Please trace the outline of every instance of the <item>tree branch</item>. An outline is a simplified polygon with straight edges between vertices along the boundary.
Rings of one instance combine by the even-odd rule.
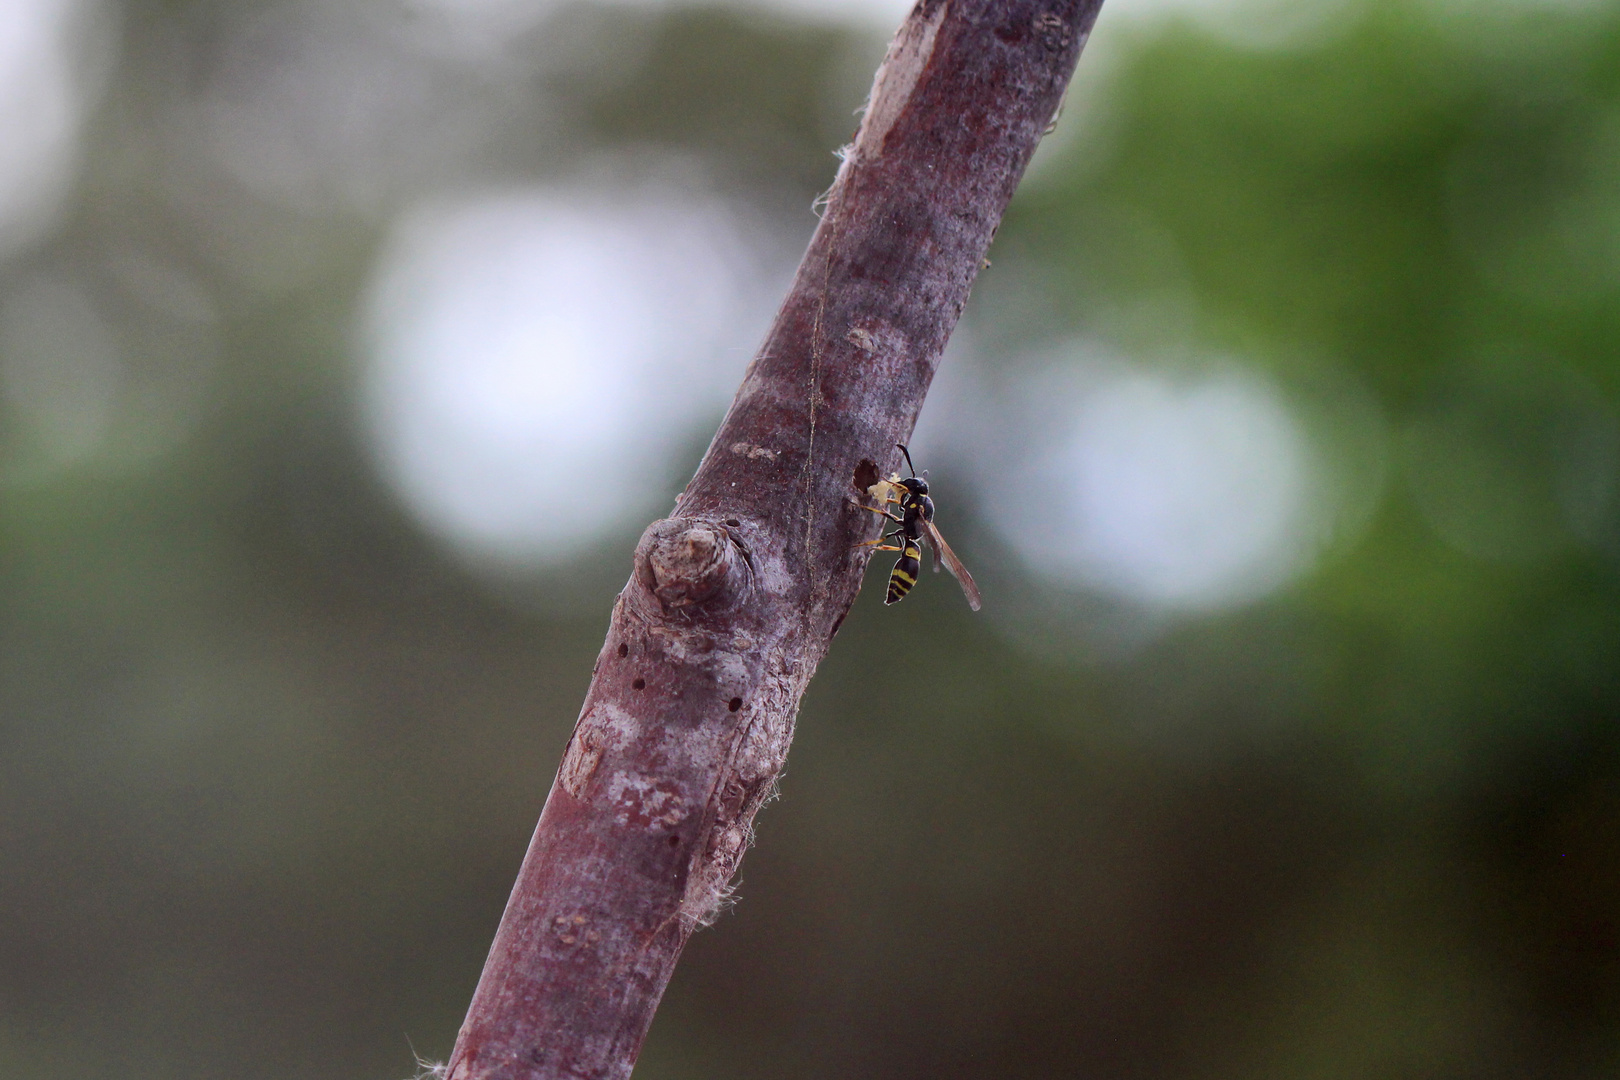
[[[449,1080],[618,1080],[628,1076],[681,949],[694,929],[716,913],[751,836],[752,819],[784,765],[799,699],[859,589],[878,517],[859,509],[862,488],[899,464],[895,444],[908,438],[950,332],[1017,181],[1056,110],[1102,0],[921,0],[900,29],[876,77],[866,115],[828,194],[824,215],[765,343],[672,518],[650,525],[636,550],[632,577],[618,600],[586,700],[515,886],[448,1068]]]

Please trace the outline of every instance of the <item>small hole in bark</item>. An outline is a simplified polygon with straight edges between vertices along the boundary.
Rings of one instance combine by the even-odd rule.
[[[725,524],[730,527],[735,528],[740,527],[740,520],[735,518],[729,518],[725,520]]]
[[[733,697],[728,704],[729,711],[734,712],[738,711],[742,704],[742,699],[739,697]]]
[[[632,685],[635,690],[643,690],[646,684],[644,678],[637,678],[633,681]]]
[[[618,647],[618,655],[622,658],[627,656],[629,650],[627,644],[621,643]]]
[[[865,492],[881,479],[881,474],[876,463],[870,459],[862,459],[855,468],[851,482],[857,491]]]
[[[840,615],[835,621],[831,628],[830,637],[835,637],[845,617],[844,615]]]
[[[668,837],[668,844],[673,848],[678,848],[680,845],[680,839],[678,835],[672,835]]]

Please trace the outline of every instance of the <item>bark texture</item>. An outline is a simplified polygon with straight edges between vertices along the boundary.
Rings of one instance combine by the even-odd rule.
[[[845,157],[795,282],[674,517],[650,525],[636,550],[632,577],[619,597],[586,700],[517,880],[448,1068],[449,1080],[618,1080],[627,1077],[688,935],[717,911],[751,837],[751,821],[783,768],[801,695],[858,592],[880,518],[859,508],[863,487],[896,468],[941,354],[1000,219],[1033,150],[1054,116],[1102,0],[921,0],[899,31],[877,76],[865,118]]]

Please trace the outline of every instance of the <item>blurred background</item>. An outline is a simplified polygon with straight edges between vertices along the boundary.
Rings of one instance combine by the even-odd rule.
[[[914,442],[950,539],[984,584],[985,612],[973,617],[950,579],[930,577],[897,609],[871,581],[806,698],[782,798],[763,813],[733,911],[692,941],[652,1032],[637,1077],[1602,1078],[1620,1073],[1620,5],[1576,0],[1108,0],[1066,107],[1003,224]],[[689,476],[790,276],[904,0],[739,0],[727,6],[556,0],[8,0],[0,6],[0,1072],[10,1078],[328,1077],[397,1080],[448,1052],[582,695],[635,540]]]

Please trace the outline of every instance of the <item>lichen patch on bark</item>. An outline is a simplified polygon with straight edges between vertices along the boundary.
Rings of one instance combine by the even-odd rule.
[[[673,828],[688,817],[692,811],[690,796],[675,782],[626,770],[614,773],[604,784],[605,797],[613,808],[615,818],[620,824],[655,831]]]
[[[910,103],[913,91],[932,56],[936,36],[950,5],[950,0],[940,0],[932,4],[920,4],[893,40],[875,78],[865,116],[840,172],[841,177],[857,159],[868,160],[881,155],[884,140],[902,110]]]

